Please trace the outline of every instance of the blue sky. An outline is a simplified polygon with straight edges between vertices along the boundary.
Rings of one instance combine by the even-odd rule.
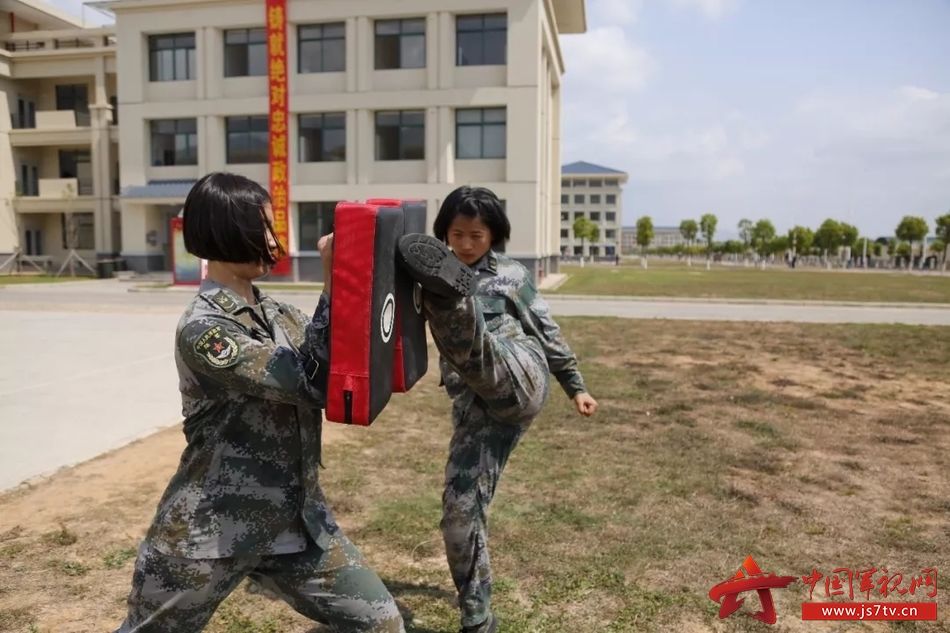
[[[929,220],[950,210],[950,4],[943,0],[588,0],[588,34],[562,37],[567,73],[564,78],[563,161],[585,160],[627,171],[631,179],[625,190],[625,223],[650,214],[655,224],[672,225],[710,211],[720,217],[720,231],[734,234],[739,219],[770,218],[781,231],[797,223],[816,228],[827,216],[850,222],[871,236],[891,234],[903,214],[922,215]]]
[[[903,214],[923,215],[933,227],[933,218],[950,210],[950,0],[587,0],[588,33],[561,37],[566,66],[563,93],[562,161],[586,160],[626,171],[631,175],[624,196],[624,222],[631,225],[640,215],[651,215],[657,225],[672,225],[708,212],[717,214],[722,238],[734,233],[739,219],[770,218],[781,231],[795,224],[817,227],[827,216],[850,222],[870,236],[890,235]],[[80,0],[51,0],[77,14]],[[102,21],[92,9],[85,10],[89,21]]]

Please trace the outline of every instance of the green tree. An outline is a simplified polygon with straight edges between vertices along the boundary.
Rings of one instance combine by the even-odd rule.
[[[947,266],[948,252],[948,247],[950,247],[950,212],[936,219],[936,233],[937,237],[944,245],[942,261],[943,270],[946,270]]]
[[[596,241],[595,230],[599,235],[599,227],[584,216],[580,216],[575,219],[572,228],[573,228],[574,236],[581,239],[582,243],[582,253],[581,258],[583,259],[584,246],[585,246],[587,240]]]
[[[914,242],[921,242],[921,256],[920,265],[923,265],[924,254],[923,241],[929,230],[928,224],[923,217],[915,216],[904,216],[895,231],[895,235],[899,240],[906,241],[910,244],[911,252],[911,268],[913,259],[913,246]]]
[[[648,216],[643,216],[636,221],[636,242],[641,248],[641,260],[643,265],[646,266],[646,261],[643,257],[644,251],[648,248],[654,237],[654,229],[652,219]]]
[[[840,223],[832,219],[826,219],[814,234],[813,242],[816,247],[821,250],[823,258],[827,258],[829,252],[837,252],[843,241],[843,231]]]
[[[859,231],[855,226],[842,222],[840,225],[842,234],[841,243],[840,245],[846,247],[854,248],[856,242],[859,236]]]
[[[690,219],[688,220],[683,220],[680,224],[680,232],[686,243],[687,248],[685,250],[688,265],[691,266],[691,259],[692,252],[691,248],[699,231],[699,226],[695,220]]]
[[[711,255],[714,237],[718,221],[717,217],[713,214],[703,214],[700,219],[699,225],[707,247],[707,258]]]
[[[750,247],[753,223],[750,219],[742,219],[738,224],[739,236],[747,250]]]
[[[769,255],[771,242],[775,239],[776,233],[774,226],[769,220],[764,219],[758,221],[752,229],[751,240],[752,247],[761,257],[765,257]]]
[[[856,256],[862,258],[863,266],[866,266],[866,262],[863,262],[864,255],[876,255],[880,253],[881,245],[866,238],[860,238],[855,241],[853,248],[853,254]]]
[[[791,245],[797,254],[808,254],[811,250],[814,240],[814,232],[809,228],[800,226],[796,226],[789,230],[788,235]]]

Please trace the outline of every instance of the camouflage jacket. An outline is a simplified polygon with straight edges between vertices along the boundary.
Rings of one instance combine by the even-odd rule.
[[[531,274],[521,263],[490,250],[486,255],[472,266],[477,275],[476,303],[481,310],[488,328],[493,329],[495,320],[506,314],[518,322],[525,333],[539,341],[544,352],[550,370],[568,396],[572,398],[579,393],[587,391],[582,375],[578,369],[576,357],[562,335],[559,327],[551,316],[549,307],[533,283]],[[440,366],[443,381],[450,396],[455,397],[465,389],[459,376],[445,361],[440,359]]]
[[[147,540],[162,554],[185,558],[217,558],[249,554],[277,554],[299,552],[306,548],[306,532],[320,546],[326,546],[337,527],[318,483],[324,391],[306,376],[316,368],[311,356],[321,357],[328,344],[329,300],[322,295],[312,320],[294,306],[277,302],[254,289],[259,304],[253,306],[228,289],[206,280],[182,317],[177,328],[175,356],[180,380],[186,445],[177,470],[161,500]]]

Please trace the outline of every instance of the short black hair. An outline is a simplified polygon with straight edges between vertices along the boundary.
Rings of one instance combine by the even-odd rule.
[[[491,233],[493,247],[500,246],[510,239],[510,224],[500,200],[491,190],[481,187],[462,186],[451,192],[443,202],[433,225],[433,230],[436,238],[446,242],[449,227],[455,218],[460,214],[470,218],[478,218],[488,227]]]
[[[286,253],[277,237],[272,224],[266,215],[265,206],[271,203],[270,195],[261,185],[245,177],[235,174],[220,172],[211,172],[197,181],[186,198],[183,211],[183,231],[186,250],[196,256],[206,260],[236,263],[264,263],[272,265]],[[268,245],[271,236],[278,245],[275,253]]]

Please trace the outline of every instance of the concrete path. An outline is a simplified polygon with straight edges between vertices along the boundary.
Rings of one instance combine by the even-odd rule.
[[[195,290],[129,292],[133,284],[108,280],[22,286],[0,286],[0,429],[0,491],[13,487],[21,482],[91,458],[180,421],[180,403],[173,357],[173,334],[178,318]],[[700,301],[644,300],[552,296],[548,297],[555,315],[573,315],[716,320],[887,323],[950,325],[950,307],[822,305]],[[318,297],[317,291],[301,293],[274,292],[276,297],[311,311]]]

